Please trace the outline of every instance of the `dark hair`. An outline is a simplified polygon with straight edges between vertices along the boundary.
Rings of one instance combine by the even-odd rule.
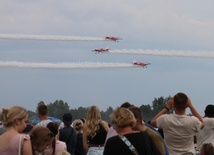
[[[123,105],[122,103],[120,107],[127,108],[134,106],[128,102],[124,102]]]
[[[54,134],[54,138],[58,133],[58,128],[59,126],[57,122],[50,122],[47,124],[47,128]]]
[[[55,138],[56,136],[58,133],[58,127],[59,127],[58,123],[54,122],[49,122],[47,125],[47,127],[54,135]],[[55,154],[56,144],[56,139],[54,139],[52,142],[52,146],[53,150],[52,154],[54,155]]]
[[[82,118],[80,119],[83,123],[84,124],[86,120],[85,118]]]
[[[205,143],[202,145],[201,152],[202,153],[205,155],[214,155],[214,145],[213,147],[212,143]]]
[[[141,109],[137,107],[132,107],[128,108],[134,115],[136,119],[140,120],[142,123],[143,117],[143,115]]]
[[[181,92],[179,93],[177,93],[174,97],[174,103],[176,107],[176,109],[180,109],[181,110],[185,109],[188,102],[188,98],[187,95]]]
[[[63,117],[62,117],[64,125],[66,126],[70,126],[72,124],[72,120],[73,118],[71,113],[64,113]]]
[[[29,124],[28,123],[26,127],[23,131],[23,133],[28,133],[33,129],[33,125]]]
[[[207,105],[205,110],[204,113],[205,111],[205,116],[210,117],[214,117],[214,105],[210,104],[211,105]]]
[[[48,107],[44,104],[40,104],[42,105],[39,105],[37,110],[39,115],[44,116],[48,114]]]

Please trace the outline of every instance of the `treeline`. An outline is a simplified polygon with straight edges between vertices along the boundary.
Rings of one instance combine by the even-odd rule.
[[[65,112],[69,112],[73,115],[73,119],[86,118],[87,111],[87,107],[79,107],[75,109],[71,109],[68,104],[69,103],[62,101],[64,100],[56,100],[56,101],[52,103],[46,104],[48,106],[48,115],[54,117],[61,119],[63,115]],[[163,109],[170,97],[170,96],[165,98],[162,96],[158,98],[154,98],[153,102],[150,104],[144,105],[144,104],[139,107],[141,110],[143,114],[143,119],[147,122],[151,120],[159,111]],[[101,110],[101,113],[102,119],[110,123],[111,123],[109,116],[113,111],[114,110],[110,105],[105,111]],[[29,117],[34,117],[37,115],[37,111],[34,112],[30,111],[29,113]],[[42,100],[38,103],[38,107],[41,104],[45,104]]]

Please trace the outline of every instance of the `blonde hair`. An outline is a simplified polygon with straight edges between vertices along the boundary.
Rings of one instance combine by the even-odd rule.
[[[120,107],[118,108],[114,111],[113,112],[110,116],[110,117],[112,121],[117,127],[121,128],[129,126],[134,127],[135,123],[136,125],[136,120],[133,113],[128,109],[126,108]]]
[[[28,116],[28,112],[25,108],[18,106],[14,106],[9,109],[3,108],[2,109],[1,115],[1,119],[3,126],[5,126],[7,128],[13,126],[16,120],[19,119],[23,119]]]
[[[99,108],[96,106],[92,106],[88,109],[87,113],[86,122],[87,131],[87,135],[92,138],[96,135],[96,132],[99,128],[99,124],[101,121],[101,116]]]
[[[77,119],[73,121],[73,126],[76,131],[81,131],[83,128],[83,124],[82,120],[78,119]]]

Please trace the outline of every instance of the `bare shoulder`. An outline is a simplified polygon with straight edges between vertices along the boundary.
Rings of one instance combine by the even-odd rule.
[[[109,126],[108,122],[107,122],[103,120],[102,119],[101,123],[105,130],[108,131],[109,130]]]

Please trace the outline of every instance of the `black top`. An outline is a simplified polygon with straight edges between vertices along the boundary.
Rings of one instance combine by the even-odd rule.
[[[152,140],[146,132],[139,132],[137,133],[132,133],[123,135],[131,142],[131,143],[135,148],[138,151],[139,155],[160,155],[159,151],[158,150]],[[119,136],[115,136],[110,138],[106,142],[103,155],[133,155],[132,151],[129,148],[120,138]]]
[[[67,147],[67,151],[71,154],[74,154],[75,153],[75,149],[77,137],[76,131],[71,127],[69,126],[70,127],[65,127],[59,130],[59,140],[65,142]]]
[[[87,138],[90,146],[91,143],[92,144],[100,145],[105,143],[105,139],[106,139],[107,132],[101,124],[100,122],[99,127],[98,131],[97,129],[96,135],[92,138],[88,136]]]
[[[83,147],[82,133],[78,133],[77,135],[77,139],[75,151],[75,155],[85,155],[85,153]]]

